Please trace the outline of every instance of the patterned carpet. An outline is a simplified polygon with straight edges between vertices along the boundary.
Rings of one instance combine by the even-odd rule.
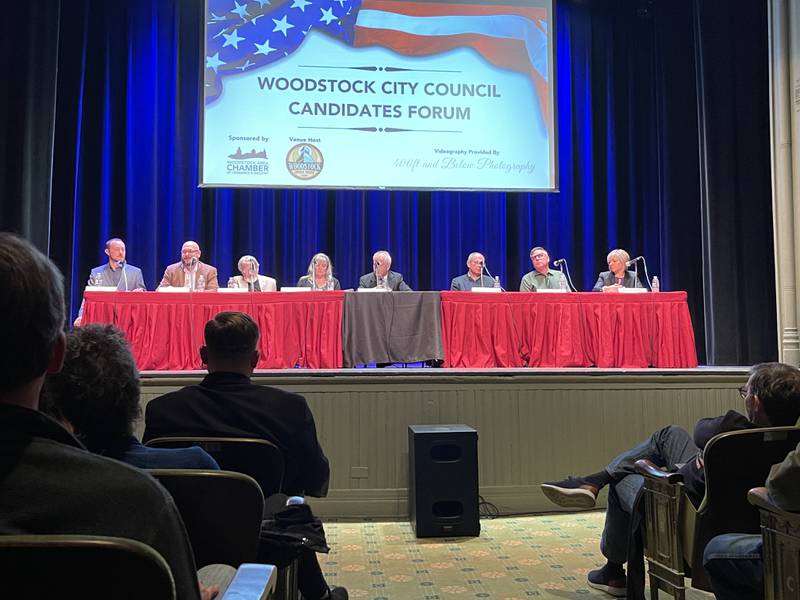
[[[322,566],[329,583],[347,587],[351,597],[373,600],[435,600],[481,598],[520,600],[530,597],[560,599],[612,598],[587,586],[585,577],[588,571],[605,563],[597,545],[604,520],[604,512],[583,512],[575,514],[559,514],[490,520],[482,519],[480,538],[444,538],[416,539],[409,522],[390,522],[326,523],[325,528],[332,551],[328,556],[320,556]],[[713,600],[712,596],[692,589],[687,596],[691,600]]]

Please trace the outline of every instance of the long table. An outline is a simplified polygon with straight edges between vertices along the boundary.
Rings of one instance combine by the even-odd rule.
[[[258,325],[261,335],[259,345],[260,357],[257,368],[267,369],[303,367],[316,368],[342,368],[342,321],[344,293],[340,291],[294,293],[267,292],[263,293],[179,292],[165,293],[151,292],[86,292],[85,297],[83,323],[111,323],[122,329],[131,345],[139,370],[191,370],[203,368],[198,350],[202,344],[205,323],[221,311],[240,311],[251,315]]]
[[[641,368],[650,366],[664,368],[689,368],[697,366],[695,343],[685,292],[629,294],[621,293],[581,293],[559,294],[528,293],[484,294],[460,292],[441,292],[441,301],[445,367],[598,367]]]
[[[188,370],[202,368],[198,350],[203,343],[203,327],[218,311],[244,311],[254,317],[261,331],[259,368],[339,368],[367,362],[410,362],[444,358],[443,366],[471,368],[532,367],[692,368],[697,366],[695,343],[685,292],[664,292],[656,294],[540,293],[403,292],[360,294],[347,292],[265,293],[180,292],[176,293],[134,292],[85,292],[84,323],[100,322],[117,324],[130,342],[140,370]]]

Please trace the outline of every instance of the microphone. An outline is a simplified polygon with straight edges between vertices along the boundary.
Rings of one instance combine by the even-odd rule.
[[[122,277],[125,284],[125,291],[129,291],[128,288],[128,284],[126,272],[125,268],[126,264],[125,258],[121,260],[117,261],[118,268],[122,268]]]
[[[640,260],[644,260],[644,256],[638,256],[626,262],[624,266],[629,267],[636,263],[636,262]]]
[[[190,260],[189,265],[190,267],[194,267],[197,263],[198,261],[196,257],[192,257]]]
[[[566,276],[566,281],[568,285],[567,291],[577,291],[571,279],[571,276],[569,270],[568,263],[566,258],[562,258],[554,261],[553,264],[554,266],[559,268]]]

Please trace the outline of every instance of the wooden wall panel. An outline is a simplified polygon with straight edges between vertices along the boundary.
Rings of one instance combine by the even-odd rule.
[[[678,424],[691,431],[697,418],[720,415],[729,409],[745,410],[736,389],[747,379],[744,369],[700,370],[689,372],[561,372],[463,375],[443,372],[361,376],[347,373],[327,376],[279,375],[257,376],[255,382],[282,387],[305,395],[315,416],[319,437],[333,467],[329,498],[311,501],[321,516],[354,517],[399,517],[407,515],[408,456],[407,427],[411,424],[443,424],[464,423],[478,430],[480,493],[505,512],[550,511],[555,509],[539,492],[539,481],[598,471],[614,456],[667,424]],[[199,381],[200,377],[155,377],[143,379],[143,403],[168,391]]]

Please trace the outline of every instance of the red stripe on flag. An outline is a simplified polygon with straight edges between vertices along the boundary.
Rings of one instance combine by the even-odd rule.
[[[540,7],[510,6],[478,4],[462,4],[419,2],[407,2],[388,0],[364,0],[361,5],[361,10],[377,10],[414,16],[502,15],[517,15],[534,19],[548,21],[547,9]]]
[[[366,28],[355,26],[354,47],[375,46],[382,46],[406,56],[429,56],[460,47],[473,48],[490,63],[501,68],[514,70],[530,76],[536,89],[545,123],[549,123],[550,108],[549,101],[549,85],[531,65],[524,42],[512,39],[487,37],[479,34],[463,34],[447,36],[423,36],[390,30]]]

